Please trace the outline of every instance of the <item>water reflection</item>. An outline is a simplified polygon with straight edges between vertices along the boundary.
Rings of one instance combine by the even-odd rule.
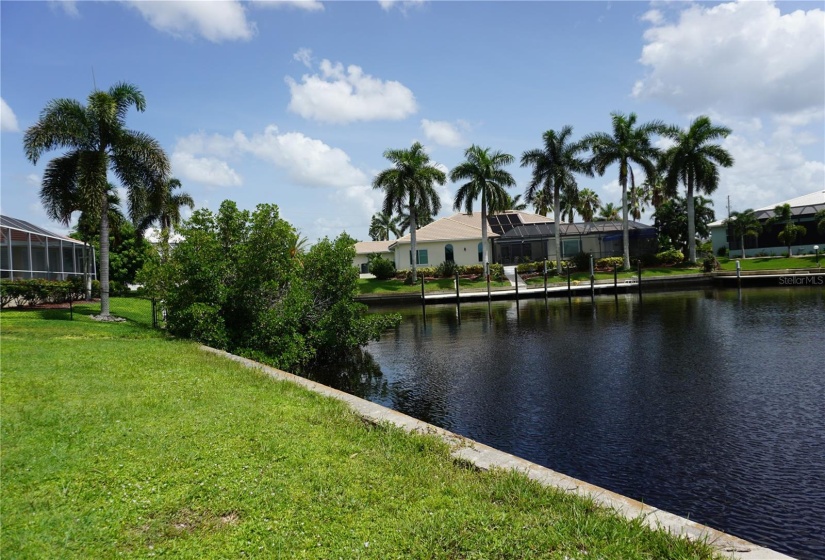
[[[460,320],[455,305],[428,306],[425,324],[420,307],[395,309],[403,314],[402,326],[367,348],[384,375],[372,374],[352,387],[361,396],[557,470],[801,558],[825,558],[825,370],[822,366],[825,307],[822,288],[707,290],[684,293],[606,296],[566,299],[462,304]]]

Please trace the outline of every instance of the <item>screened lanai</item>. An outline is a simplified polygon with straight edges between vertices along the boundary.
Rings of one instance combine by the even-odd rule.
[[[85,262],[84,255],[90,256],[90,276],[96,278],[94,249],[77,240],[53,233],[25,221],[0,215],[0,278],[9,279],[23,279],[38,278],[54,280],[64,280],[74,275],[83,275]]]

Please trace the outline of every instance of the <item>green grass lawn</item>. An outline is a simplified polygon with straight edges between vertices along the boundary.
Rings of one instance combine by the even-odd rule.
[[[70,322],[67,311],[3,311],[0,317],[2,444],[0,452],[3,558],[240,558],[710,558],[709,549],[618,518],[584,500],[542,487],[517,474],[477,471],[452,461],[446,444],[430,436],[410,435],[392,427],[368,425],[341,403],[204,352],[191,342],[172,340],[149,328],[149,304],[143,300],[112,298],[112,312],[131,319],[123,324],[97,324],[88,317],[98,306],[81,307]]]
[[[702,273],[702,269],[698,267],[690,267],[683,265],[670,267],[653,267],[643,269],[642,274],[643,279],[651,277]],[[589,272],[572,272],[570,281],[590,282],[590,276]],[[547,277],[548,286],[563,284],[567,284],[567,275]],[[638,271],[628,271],[624,272],[620,271],[617,276],[619,281],[622,282],[626,279],[638,277]],[[614,277],[613,272],[598,272],[594,275],[596,280],[608,280],[612,281]],[[544,282],[543,277],[533,277],[526,280],[527,284],[531,286],[543,286]]]
[[[358,283],[360,294],[389,294],[420,293],[421,289],[420,281],[414,285],[407,285],[403,281],[394,279],[384,280],[361,278]],[[441,278],[425,280],[425,293],[444,291],[455,291],[454,278]],[[487,285],[485,280],[472,280],[461,278],[460,283],[460,290],[486,290]],[[491,288],[509,287],[510,283],[506,281],[491,281]]]
[[[756,257],[743,259],[739,259],[740,261],[742,270],[761,270],[784,269],[796,269],[817,268],[816,257],[813,255],[789,257]],[[734,255],[734,258],[718,258],[722,270],[736,270],[736,259]],[[820,265],[825,266],[825,255],[820,255]]]

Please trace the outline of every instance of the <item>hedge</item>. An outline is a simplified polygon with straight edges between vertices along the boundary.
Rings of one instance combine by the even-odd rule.
[[[31,306],[46,303],[60,303],[72,300],[82,299],[84,295],[82,277],[73,277],[69,281],[57,281],[41,279],[34,279],[0,280],[0,307],[4,308],[13,304],[17,306]],[[99,282],[93,281],[93,293],[96,290],[99,297]]]

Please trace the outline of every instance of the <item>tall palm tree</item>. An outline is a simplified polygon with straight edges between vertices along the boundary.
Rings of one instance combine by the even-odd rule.
[[[708,116],[700,116],[694,120],[686,130],[670,127],[663,134],[676,141],[674,145],[665,151],[661,163],[662,168],[665,173],[665,183],[668,194],[674,197],[680,180],[686,187],[688,227],[688,261],[696,264],[694,192],[703,192],[711,195],[718,187],[719,179],[718,167],[732,167],[734,160],[728,151],[713,142],[728,136],[732,131],[726,127],[713,125]]]
[[[793,223],[793,215],[789,204],[777,205],[774,209],[774,216],[768,219],[767,223],[772,224],[774,223],[783,225],[783,229],[778,234],[779,240],[786,244],[788,251],[788,256],[791,256],[791,247],[793,243],[800,235],[804,236],[807,232],[806,227]]]
[[[373,188],[384,190],[383,213],[390,214],[406,210],[409,215],[411,242],[411,265],[413,282],[417,282],[416,216],[419,211],[424,212],[429,216],[435,215],[440,211],[441,201],[434,187],[435,182],[442,185],[446,182],[446,174],[430,163],[429,157],[420,143],[416,142],[408,149],[392,149],[384,152],[384,157],[394,165],[380,172],[373,181]]]
[[[594,133],[586,136],[583,141],[593,152],[590,162],[591,168],[601,176],[610,165],[619,164],[619,183],[622,188],[622,199],[621,203],[623,230],[623,264],[626,269],[630,267],[628,214],[628,178],[631,188],[635,187],[635,177],[632,164],[640,166],[647,177],[655,176],[659,152],[653,145],[652,136],[663,132],[666,127],[661,121],[652,121],[636,126],[637,117],[634,112],[627,115],[614,111],[611,115],[612,121],[612,133]]]
[[[416,212],[416,227],[419,229],[433,222],[434,220],[429,209],[421,207]],[[397,215],[400,236],[403,236],[410,227],[410,213],[403,211]]]
[[[467,181],[457,190],[453,206],[455,210],[460,210],[463,205],[467,214],[472,214],[472,205],[476,198],[481,198],[481,223],[482,231],[483,263],[485,275],[489,275],[488,225],[487,220],[488,209],[498,209],[503,207],[507,195],[506,188],[515,186],[515,181],[511,174],[502,168],[513,163],[515,159],[512,155],[473,145],[465,151],[465,161],[456,166],[450,173],[451,182]]]
[[[745,236],[750,236],[757,237],[762,229],[762,225],[756,216],[754,209],[748,209],[741,212],[733,212],[729,219],[725,220],[726,224],[731,226],[733,230],[733,234],[741,240],[742,259],[746,258],[745,251]]]
[[[142,235],[152,224],[157,224],[162,233],[167,234],[181,222],[181,207],[187,206],[190,210],[194,208],[194,199],[186,192],[174,193],[176,189],[182,188],[181,182],[176,178],[168,178],[152,186],[147,194],[146,213],[138,222],[136,226],[137,234]]]
[[[617,221],[621,220],[620,212],[620,208],[613,203],[611,202],[601,206],[597,219],[599,221]]]
[[[146,104],[144,96],[136,86],[122,81],[106,91],[95,90],[89,95],[86,106],[73,99],[55,99],[49,102],[34,125],[27,129],[24,136],[24,148],[27,158],[35,165],[45,152],[55,149],[67,149],[65,153],[49,162],[44,173],[40,197],[50,218],[67,224],[71,214],[63,203],[68,198],[76,201],[78,210],[96,210],[100,218],[100,248],[101,318],[110,316],[109,293],[109,205],[107,172],[111,171],[127,191],[130,217],[135,221],[142,215],[148,187],[165,179],[170,169],[169,160],[158,142],[146,134],[126,129],[125,119],[130,107],[143,113]],[[73,193],[69,198],[64,193]]]
[[[535,213],[544,216],[546,216],[553,206],[552,193],[544,190],[540,190],[535,195],[534,199],[530,202],[533,204]]]
[[[825,208],[816,213],[814,220],[817,224],[817,231],[821,234],[825,234]]]
[[[567,124],[558,132],[549,129],[543,134],[544,148],[526,151],[522,154],[521,167],[533,166],[532,179],[524,195],[528,202],[534,202],[541,192],[545,192],[544,196],[553,200],[557,273],[562,274],[561,264],[562,256],[559,224],[561,220],[561,190],[574,193],[577,189],[574,173],[592,174],[585,162],[578,156],[588,148],[580,142],[574,143],[569,142],[573,128]]]
[[[399,218],[383,212],[379,212],[372,216],[369,232],[370,237],[375,241],[386,241],[390,239],[390,234],[394,234],[398,239],[401,235],[399,228]]]
[[[667,194],[664,178],[658,174],[652,178],[648,176],[642,184],[645,194],[645,198],[653,208],[654,212],[663,204],[668,201],[670,197]]]
[[[595,191],[586,188],[581,190],[579,193],[579,202],[577,210],[582,217],[583,221],[588,222],[593,221],[594,214],[601,206],[601,202],[599,196]]]
[[[649,201],[646,190],[643,185],[631,187],[628,191],[628,213],[635,221],[639,221]]]
[[[491,212],[519,211],[523,211],[527,209],[527,203],[521,201],[521,195],[519,194],[515,195],[515,197],[511,197],[509,193],[505,192],[505,197],[500,208],[490,209]]]

